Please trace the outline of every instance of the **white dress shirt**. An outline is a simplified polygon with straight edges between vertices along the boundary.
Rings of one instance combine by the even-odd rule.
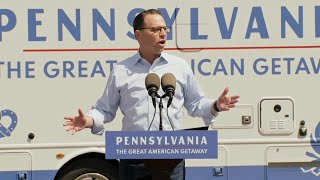
[[[168,97],[163,99],[163,108],[162,112],[163,130],[172,130],[170,119],[174,130],[183,129],[183,106],[185,107],[189,115],[195,117],[202,117],[206,125],[213,123],[215,117],[218,113],[214,111],[212,107],[213,101],[204,97],[204,94],[200,87],[198,82],[193,74],[189,64],[183,59],[163,52],[160,57],[156,59],[152,65],[146,60],[141,57],[139,51],[136,54],[115,65],[110,75],[104,92],[101,97],[87,114],[94,119],[94,124],[92,129],[92,133],[97,134],[103,134],[104,130],[104,124],[112,121],[115,117],[118,106],[124,116],[122,122],[122,130],[129,130],[146,131],[152,124],[150,130],[159,130],[159,98],[157,102],[156,116],[151,124],[155,109],[152,103],[152,99],[148,94],[145,84],[145,78],[150,73],[156,73],[161,78],[164,73],[172,73],[176,78],[176,87],[174,96],[171,105],[168,109],[169,116],[169,120],[167,116],[167,105]],[[158,92],[160,96],[164,94],[161,87]]]

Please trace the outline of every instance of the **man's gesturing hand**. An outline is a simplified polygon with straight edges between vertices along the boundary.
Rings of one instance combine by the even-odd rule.
[[[217,101],[217,107],[219,111],[227,111],[234,107],[235,107],[236,102],[237,103],[240,96],[228,96],[229,88],[230,87],[226,87],[222,93],[219,97]]]
[[[85,128],[91,128],[93,125],[93,119],[91,117],[85,116],[83,111],[80,107],[78,110],[79,115],[77,116],[67,116],[63,118],[66,120],[63,126],[66,126],[66,131],[71,131],[72,134],[77,133],[75,132],[80,131]]]

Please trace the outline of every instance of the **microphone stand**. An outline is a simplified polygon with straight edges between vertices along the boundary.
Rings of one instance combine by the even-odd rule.
[[[163,131],[162,117],[162,113],[163,105],[162,98],[165,98],[166,96],[166,94],[164,94],[164,95],[160,97],[159,108],[159,131]]]
[[[162,115],[163,104],[162,99],[168,96],[165,94],[160,97],[158,98],[160,98],[159,107],[159,131],[163,131]],[[173,130],[174,131],[172,123],[169,117],[168,118],[169,122]]]

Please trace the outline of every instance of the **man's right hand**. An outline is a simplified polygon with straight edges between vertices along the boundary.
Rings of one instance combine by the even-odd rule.
[[[80,131],[85,128],[92,128],[93,124],[93,118],[89,117],[90,116],[85,116],[83,111],[80,107],[78,110],[79,115],[77,116],[67,116],[63,118],[66,120],[63,126],[66,126],[66,131],[71,132],[72,135],[78,131]]]

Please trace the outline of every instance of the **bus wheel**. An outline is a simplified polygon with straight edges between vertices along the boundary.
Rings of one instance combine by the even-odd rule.
[[[117,167],[103,159],[95,158],[91,158],[89,159],[84,159],[78,160],[73,162],[59,173],[55,179],[58,180],[93,180],[91,179],[100,180],[118,180],[118,167]]]

